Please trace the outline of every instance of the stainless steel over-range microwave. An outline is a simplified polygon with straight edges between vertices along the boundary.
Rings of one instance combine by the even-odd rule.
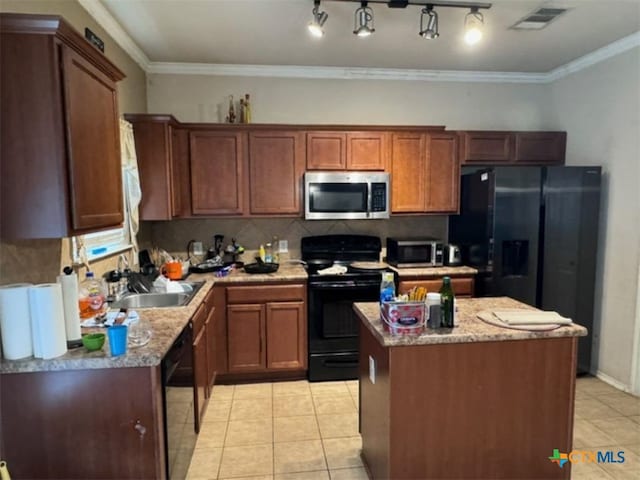
[[[390,182],[388,173],[378,172],[307,172],[304,177],[305,209],[305,219],[317,219],[321,220],[336,219],[384,219],[389,218],[389,208]]]

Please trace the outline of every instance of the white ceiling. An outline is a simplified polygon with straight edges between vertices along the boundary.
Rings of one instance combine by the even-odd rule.
[[[463,22],[467,10],[458,8],[438,8],[441,36],[435,40],[425,40],[418,36],[421,7],[415,5],[402,9],[390,9],[380,4],[370,4],[374,12],[376,32],[369,38],[359,38],[352,34],[356,3],[323,0],[320,8],[329,14],[323,39],[312,38],[305,28],[311,17],[313,0],[100,0],[106,8],[152,62],[176,62],[218,64],[323,66],[409,69],[544,73],[640,30],[640,0],[493,0],[490,10],[482,10],[485,18],[485,35],[480,44],[470,48],[462,42]],[[508,29],[511,25],[541,6],[566,7],[570,10],[540,31],[517,31]]]

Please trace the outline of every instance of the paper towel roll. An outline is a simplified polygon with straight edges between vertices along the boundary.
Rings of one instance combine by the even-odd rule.
[[[26,283],[21,284],[13,284],[0,287],[0,332],[2,339],[3,356],[7,359],[12,360],[28,357],[33,355],[33,349],[28,290],[33,285]]]
[[[29,302],[34,343],[34,355],[39,358],[50,359],[63,355],[67,351],[62,292],[61,285],[57,283],[37,285],[29,288]]]
[[[78,296],[78,276],[74,273],[70,275],[61,275],[57,277],[57,281],[61,284],[63,301],[66,337],[68,341],[77,340],[81,339],[81,333]]]

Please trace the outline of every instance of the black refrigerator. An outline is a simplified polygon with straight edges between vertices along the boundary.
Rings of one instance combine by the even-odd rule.
[[[597,242],[601,176],[601,167],[496,167],[463,174],[461,180],[461,197],[460,214],[449,216],[449,243],[460,245],[463,263],[477,268],[479,272],[476,278],[476,296],[508,296],[544,310],[556,311],[589,329],[589,336],[579,338],[578,357],[578,373],[587,373],[590,369]]]

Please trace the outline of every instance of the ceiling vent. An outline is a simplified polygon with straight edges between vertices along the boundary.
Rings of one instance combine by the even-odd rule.
[[[568,10],[563,8],[540,8],[520,20],[510,27],[510,29],[519,30],[538,30],[542,29]]]

